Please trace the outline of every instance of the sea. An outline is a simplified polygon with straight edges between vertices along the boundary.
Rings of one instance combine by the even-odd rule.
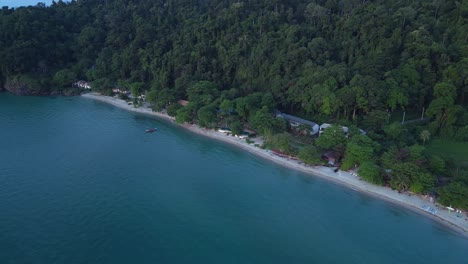
[[[81,97],[20,97],[0,92],[0,263],[200,263],[425,263],[466,263],[468,256],[468,239],[424,215],[310,175],[286,168],[227,144],[197,135],[170,122],[123,110],[104,103]],[[155,133],[144,133],[147,128],[158,128]]]

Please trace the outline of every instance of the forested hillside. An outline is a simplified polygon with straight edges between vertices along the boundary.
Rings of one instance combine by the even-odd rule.
[[[69,3],[55,2],[49,7],[40,5],[15,9],[2,8],[0,15],[0,88],[35,90],[34,94],[47,94],[80,79],[91,81],[94,89],[110,95],[113,87],[129,88],[136,94],[145,93],[156,110],[167,108],[181,122],[197,121],[208,128],[221,119],[231,127],[249,126],[270,137],[270,141],[278,141],[288,127],[270,115],[276,109],[319,122],[332,122],[365,129],[368,134],[327,142],[318,142],[297,151],[305,158],[315,151],[310,148],[331,149],[343,157],[344,169],[361,164],[370,181],[389,185],[396,189],[425,193],[437,193],[443,197],[440,201],[468,209],[468,169],[462,166],[464,159],[446,159],[426,150],[424,145],[432,139],[444,140],[450,138],[460,142],[468,141],[468,1],[434,0],[267,0],[76,0]],[[428,120],[419,125],[403,126],[392,122],[392,113],[425,114]],[[188,100],[190,105],[183,107],[173,103],[181,99]]]

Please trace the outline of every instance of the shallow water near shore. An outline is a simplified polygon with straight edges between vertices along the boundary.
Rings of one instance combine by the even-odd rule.
[[[276,165],[234,147],[196,135],[166,122],[153,119],[85,98],[18,97],[5,93],[0,93],[0,249],[0,263],[463,263],[468,256],[468,240],[436,222],[412,211],[296,171]],[[143,133],[148,127],[158,127],[156,133]]]

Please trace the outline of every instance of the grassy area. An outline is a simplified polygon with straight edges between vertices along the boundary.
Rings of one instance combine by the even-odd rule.
[[[431,140],[430,144],[427,144],[426,147],[428,151],[436,155],[443,157],[447,157],[451,158],[456,161],[459,161],[464,163],[468,163],[468,142],[458,142],[443,140],[441,139]]]

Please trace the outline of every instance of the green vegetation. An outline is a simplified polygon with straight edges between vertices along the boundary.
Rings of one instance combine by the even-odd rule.
[[[372,161],[374,158],[374,154],[376,145],[368,136],[364,135],[358,135],[360,134],[354,136],[348,141],[345,153],[345,157],[343,161],[342,169],[347,170],[351,169],[356,165],[361,165],[362,163]]]
[[[359,170],[359,176],[363,178],[365,180],[372,183],[376,184],[381,185],[384,183],[384,178],[383,180],[382,174],[379,167],[374,163],[369,161],[365,161],[367,162],[362,163]]]
[[[453,161],[463,162],[468,164],[468,142],[460,142],[452,141],[444,139],[435,139],[429,144],[427,146],[428,151],[433,154],[441,157],[445,157],[455,160]]]
[[[440,198],[440,202],[447,205],[451,205],[457,208],[468,208],[468,189],[466,183],[464,184],[461,182],[452,182],[446,186],[439,189]]]
[[[298,157],[307,164],[312,165],[319,165],[323,163],[321,160],[320,155],[320,151],[314,146],[310,145],[303,148],[299,151],[299,153]]]
[[[332,149],[330,148],[338,149],[342,149],[344,146],[347,140],[344,132],[340,126],[338,125],[332,125],[327,129],[323,131],[323,132],[316,141],[316,145],[325,149]]]
[[[468,85],[467,71],[468,67],[468,1],[420,1],[302,0],[242,1],[234,0],[191,1],[185,0],[117,0],[111,1],[73,0],[69,3],[55,1],[49,8],[42,5],[14,9],[2,8],[0,12],[0,85],[23,94],[47,94],[55,90],[70,89],[70,84],[77,80],[91,81],[93,89],[109,96],[115,87],[131,91],[134,98],[145,93],[154,110],[166,109],[180,123],[197,122],[204,127],[228,126],[239,135],[244,128],[250,128],[265,136],[271,146],[290,154],[298,154],[306,163],[317,164],[321,153],[333,153],[336,162],[343,170],[360,166],[361,178],[377,184],[384,184],[399,190],[438,195],[439,201],[467,209],[468,177],[462,163],[467,161],[468,119],[467,103]],[[317,138],[309,137],[310,126],[291,127],[286,120],[275,117],[275,109],[321,123],[328,122],[334,125]],[[346,125],[350,130],[347,136],[339,125]],[[179,99],[190,101],[185,107],[178,104]],[[406,115],[404,127],[400,122],[404,111]],[[357,127],[366,130],[367,135],[361,135]],[[423,111],[427,120],[419,121]]]
[[[172,104],[167,107],[167,114],[172,117],[175,117],[176,116],[179,109],[183,108],[184,107],[179,104],[175,103]]]
[[[290,134],[288,133],[280,133],[278,134],[272,135],[268,137],[267,138],[265,143],[267,147],[268,147],[272,149],[278,150],[283,153],[288,155],[295,154],[295,149],[292,145],[292,139]]]

